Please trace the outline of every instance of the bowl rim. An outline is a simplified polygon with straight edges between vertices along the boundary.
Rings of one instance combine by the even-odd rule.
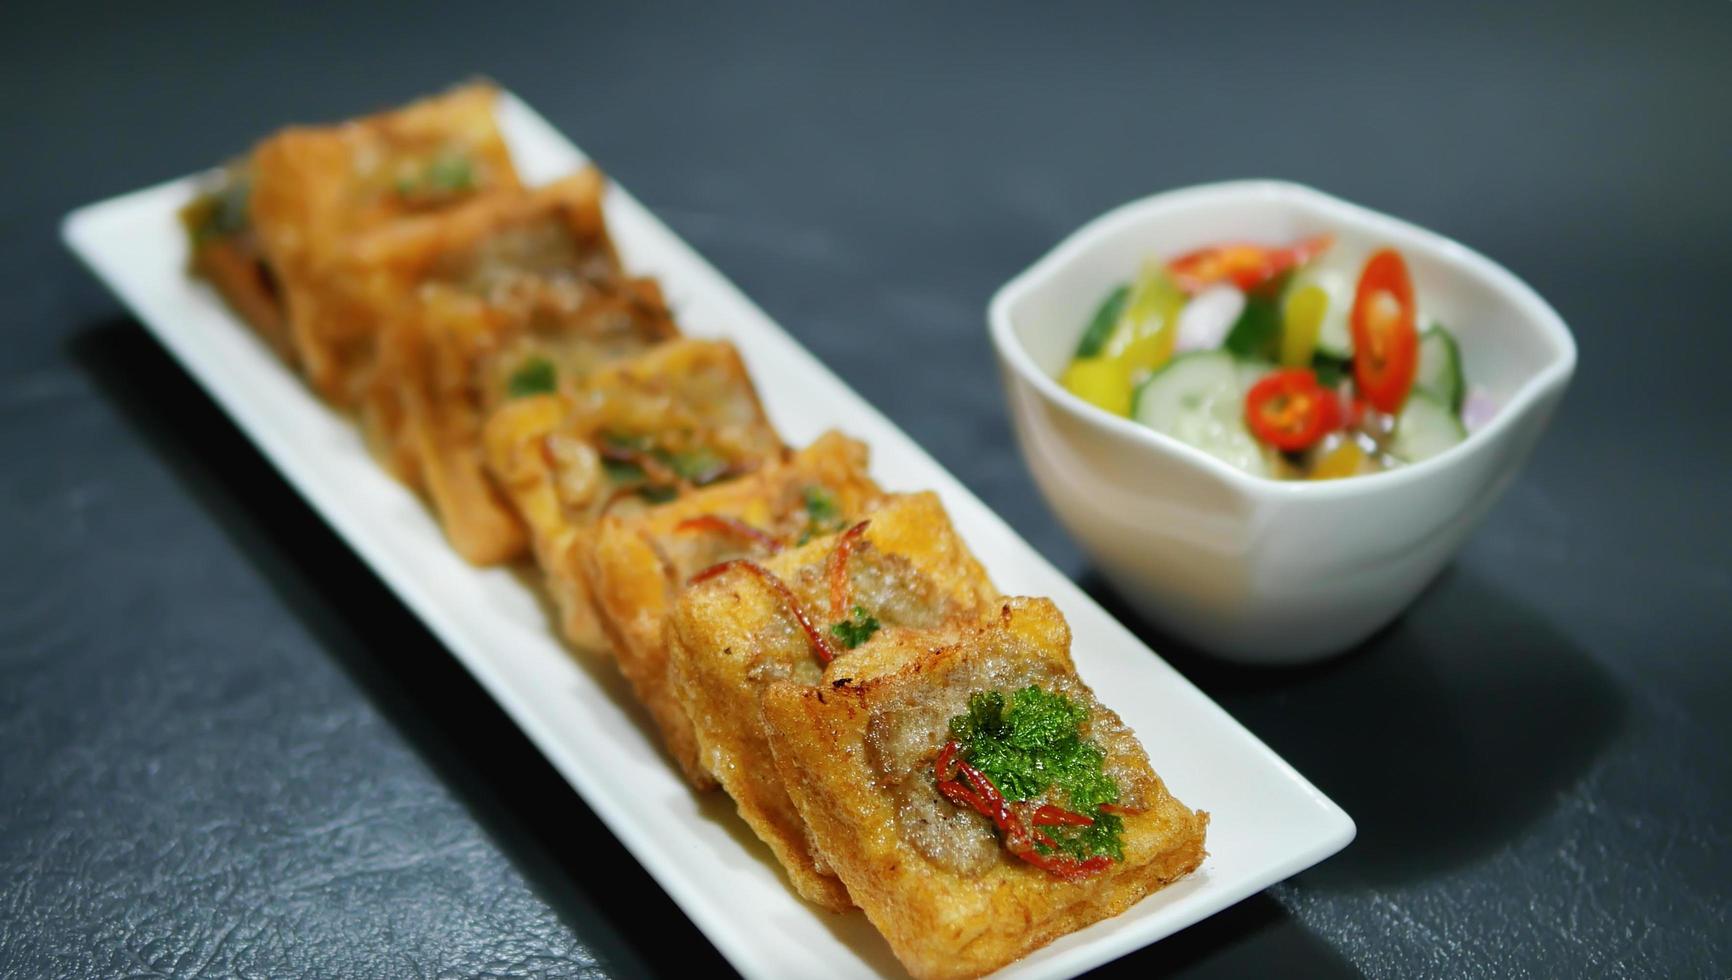
[[[1411,483],[1472,456],[1501,438],[1551,390],[1564,386],[1573,374],[1577,358],[1575,339],[1559,314],[1531,287],[1500,264],[1456,240],[1407,221],[1293,181],[1258,178],[1187,185],[1135,199],[1103,213],[1077,229],[995,292],[988,305],[989,332],[1001,360],[1050,404],[1078,420],[1201,468],[1248,493],[1292,497],[1339,497],[1370,493]],[[1281,480],[1250,474],[1200,449],[1075,397],[1036,365],[1013,328],[1011,309],[1074,261],[1097,240],[1150,218],[1162,209],[1200,197],[1260,196],[1273,201],[1288,198],[1323,207],[1332,221],[1376,234],[1387,233],[1414,241],[1464,273],[1483,279],[1549,341],[1556,352],[1549,363],[1529,377],[1486,424],[1473,432],[1462,443],[1427,459],[1395,469],[1333,481]]]

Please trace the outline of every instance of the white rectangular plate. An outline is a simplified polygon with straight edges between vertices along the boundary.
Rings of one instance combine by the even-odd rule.
[[[175,212],[194,194],[196,178],[189,177],[81,208],[64,220],[63,237],[231,416],[305,498],[466,666],[666,891],[736,968],[749,977],[902,976],[887,946],[861,914],[834,917],[797,899],[771,858],[718,795],[697,796],[682,783],[612,667],[573,656],[559,643],[533,593],[508,571],[471,568],[449,548],[426,508],[371,460],[352,424],[318,400],[207,287],[186,276],[186,245]],[[1076,974],[1169,935],[1327,857],[1349,843],[1356,828],[1344,812],[1101,609],[905,435],[838,379],[624,190],[614,186],[605,202],[611,227],[627,267],[659,278],[688,332],[734,340],[759,383],[770,416],[793,445],[803,444],[830,427],[845,429],[873,447],[873,473],[891,490],[934,488],[998,585],[1008,593],[1051,596],[1070,620],[1079,672],[1138,733],[1158,771],[1181,800],[1211,812],[1207,859],[1199,872],[1109,921],[1061,939],[1003,971],[1003,977],[1056,977]],[[536,184],[569,172],[586,158],[527,105],[507,95],[499,115],[524,178]]]

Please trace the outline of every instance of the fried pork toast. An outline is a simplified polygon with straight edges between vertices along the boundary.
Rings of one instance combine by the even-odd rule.
[[[793,456],[736,480],[695,491],[680,499],[632,516],[611,514],[599,520],[586,566],[591,590],[619,666],[654,719],[671,754],[694,787],[707,790],[717,784],[700,763],[691,723],[672,688],[663,628],[668,611],[680,588],[695,574],[722,561],[744,557],[761,557],[846,528],[883,497],[866,472],[867,450],[863,444],[831,431]]]
[[[376,324],[368,292],[369,271],[365,255],[374,237],[402,221],[427,218],[482,194],[520,189],[520,183],[493,115],[497,92],[491,85],[473,84],[390,111],[336,125],[290,127],[259,143],[248,160],[247,221],[265,266],[282,297],[287,337],[296,359],[315,389],[341,406],[353,402],[356,365],[365,363]]]
[[[595,521],[609,513],[630,514],[697,488],[749,473],[783,458],[786,450],[765,415],[737,349],[725,341],[682,339],[666,342],[635,357],[599,368],[580,387],[508,400],[488,419],[483,435],[489,471],[527,527],[533,551],[559,612],[562,633],[575,646],[595,650],[607,641],[591,600],[583,565]]]
[[[589,169],[530,193],[487,195],[448,213],[436,226],[415,226],[377,267],[400,269],[380,312],[384,325],[360,407],[363,425],[376,454],[403,480],[426,490],[454,547],[470,561],[483,564],[509,560],[522,552],[526,542],[523,526],[485,472],[481,431],[492,412],[510,398],[578,388],[598,367],[633,356],[678,334],[655,280],[624,278],[605,231],[599,203],[603,182],[599,172]]]
[[[969,622],[991,608],[997,592],[956,533],[935,494],[893,496],[865,514],[867,523],[764,560],[754,567],[737,566],[691,583],[679,598],[665,628],[675,688],[693,726],[703,766],[731,793],[742,817],[776,854],[800,895],[833,911],[852,907],[845,889],[817,852],[774,767],[766,764],[770,750],[757,705],[762,689],[776,679],[814,685],[821,678],[823,656],[835,656],[837,664],[874,656],[873,650],[906,632]]]
[[[997,614],[956,640],[905,634],[890,641],[904,645],[903,657],[881,654],[869,661],[836,660],[817,685],[776,682],[766,692],[761,707],[775,766],[822,854],[913,976],[923,978],[973,977],[992,971],[1069,932],[1122,912],[1151,892],[1193,871],[1202,861],[1207,814],[1188,809],[1167,790],[1132,732],[1078,678],[1069,654],[1070,632],[1057,608],[1046,599],[1002,599]],[[1117,802],[1094,818],[1122,820],[1122,857],[1087,877],[1070,878],[1013,856],[990,819],[940,793],[938,772],[947,743],[958,738],[950,720],[973,711],[975,695],[990,692],[1007,699],[1032,686],[1086,708],[1079,732],[1099,749],[1100,771],[1114,780]]]
[[[254,175],[250,159],[243,158],[223,167],[199,195],[182,209],[180,216],[189,238],[190,272],[210,282],[227,303],[285,360],[296,361],[278,278],[267,263],[250,216],[250,198]]]

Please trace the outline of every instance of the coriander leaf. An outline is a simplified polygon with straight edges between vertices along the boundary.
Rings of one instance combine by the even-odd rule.
[[[1008,696],[995,690],[977,692],[970,697],[967,712],[950,719],[950,733],[962,749],[965,760],[985,774],[1009,801],[1029,801],[1057,790],[1048,798],[1095,820],[1089,827],[1045,828],[1058,850],[1080,859],[1103,854],[1122,859],[1122,823],[1116,815],[1098,812],[1100,805],[1117,801],[1120,792],[1115,781],[1104,772],[1105,755],[1098,746],[1081,738],[1081,726],[1088,720],[1088,710],[1065,696],[1030,685]]]
[[[845,522],[833,492],[821,485],[809,485],[803,489],[803,500],[808,520],[797,543],[802,545],[815,538],[841,530]]]
[[[228,237],[246,231],[250,224],[250,179],[243,173],[230,172],[224,175],[225,182],[199,198],[187,211],[185,221],[195,245],[212,239]]]
[[[398,195],[405,198],[421,198],[432,201],[471,191],[476,188],[476,174],[472,163],[468,157],[458,153],[444,153],[428,162],[415,173],[399,176],[394,185]]]
[[[557,390],[557,371],[553,362],[544,357],[533,357],[526,360],[510,375],[507,385],[507,393],[510,398],[517,398],[542,394],[550,394]]]
[[[1037,844],[1037,849],[1047,853],[1056,850],[1080,861],[1098,855],[1106,855],[1118,860],[1124,860],[1122,840],[1123,823],[1119,815],[1108,813],[1093,813],[1093,825],[1082,827],[1043,828],[1057,845],[1054,849]]]
[[[641,466],[634,462],[603,457],[601,461],[603,468],[610,480],[616,483],[631,483],[643,481],[646,477],[646,473]]]
[[[474,172],[470,161],[461,155],[449,154],[436,158],[428,168],[425,179],[426,184],[435,190],[445,192],[465,191],[474,188]]]
[[[729,462],[718,453],[706,447],[701,447],[695,450],[666,454],[665,461],[670,468],[683,479],[698,485],[713,482],[728,470]]]
[[[860,606],[855,606],[851,618],[833,624],[830,628],[830,633],[848,649],[852,650],[865,642],[880,629],[880,622]]]

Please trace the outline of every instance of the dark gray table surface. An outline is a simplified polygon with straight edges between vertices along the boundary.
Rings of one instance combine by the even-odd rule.
[[[298,499],[194,384],[55,240],[57,218],[73,206],[209,165],[280,122],[339,118],[486,72],[525,96],[1056,562],[1112,602],[1036,496],[1012,446],[982,324],[990,291],[1087,218],[1134,196],[1196,181],[1265,174],[1300,180],[1445,232],[1502,261],[1551,300],[1577,333],[1582,361],[1573,390],[1529,468],[1442,578],[1403,619],[1350,656],[1307,670],[1254,673],[1212,666],[1129,617],[1126,621],[1358,819],[1360,838],[1341,855],[1109,969],[1189,975],[1726,976],[1732,969],[1732,415],[1728,259],[1732,225],[1732,4],[1684,4],[1242,6],[798,5],[776,13],[727,5],[338,5],[297,11],[156,3],[87,9],[9,4],[0,15],[0,175],[0,976],[302,976],[631,975],[726,965],[467,675]]]

